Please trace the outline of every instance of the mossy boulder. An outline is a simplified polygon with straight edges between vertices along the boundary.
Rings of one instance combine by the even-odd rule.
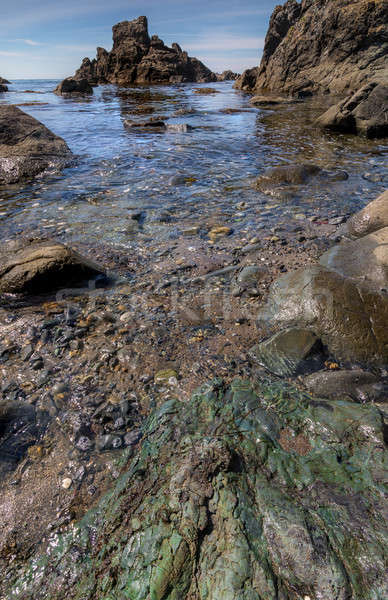
[[[98,600],[299,600],[307,597],[326,600],[382,600],[387,595],[384,565],[387,530],[383,516],[384,471],[386,467],[382,417],[376,407],[338,400],[326,402],[288,385],[267,379],[259,381],[253,386],[239,379],[226,388],[220,380],[205,385],[194,394],[190,402],[171,399],[154,411],[144,426],[141,447],[132,458],[122,454],[122,473],[115,486],[83,519],[70,525],[61,533],[53,531],[33,553],[27,565],[15,552],[13,560],[2,564],[0,597],[9,600]]]

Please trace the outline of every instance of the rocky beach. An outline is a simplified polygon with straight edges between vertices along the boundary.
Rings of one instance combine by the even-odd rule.
[[[96,59],[85,58],[73,76],[60,80],[0,80],[0,373],[0,600],[384,600],[387,596],[388,303],[388,102],[386,1],[289,0],[271,16],[261,64],[239,76],[230,69],[218,75],[175,43],[170,47],[149,32],[146,16],[114,25],[112,50],[97,48]]]

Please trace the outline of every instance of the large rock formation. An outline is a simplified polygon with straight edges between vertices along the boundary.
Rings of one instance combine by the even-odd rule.
[[[89,83],[87,79],[82,79],[66,78],[55,88],[54,93],[60,95],[67,97],[76,96],[83,96],[93,94],[93,88]]]
[[[317,121],[317,125],[325,129],[347,133],[361,134],[370,138],[374,138],[388,136],[388,85],[379,84],[374,82],[363,87],[357,92],[339,103],[329,108]]]
[[[342,600],[376,600],[386,597],[384,550],[388,536],[384,516],[385,451],[382,415],[376,406],[340,400],[323,401],[285,383],[263,379],[255,384],[255,392],[247,381],[235,380],[228,389],[219,380],[198,390],[190,401],[172,398],[156,406],[144,424],[142,440],[115,463],[118,478],[110,490],[83,519],[75,519],[70,496],[68,521],[61,517],[52,527],[40,531],[40,542],[27,548],[19,545],[14,530],[7,536],[0,553],[0,598],[10,600],[103,600],[297,600],[301,599]],[[40,512],[31,504],[31,517]]]
[[[75,74],[74,79],[85,79],[92,85],[111,83],[122,85],[191,82],[202,82],[217,81],[217,76],[198,60],[190,57],[182,50],[178,44],[174,43],[171,48],[166,46],[156,35],[150,37],[148,33],[148,25],[146,16],[142,16],[137,19],[118,23],[113,28],[113,49],[109,52],[102,48],[97,48],[97,58],[92,60],[86,57]]]
[[[388,27],[387,23],[388,0],[303,0],[300,4],[295,0],[288,0],[283,6],[277,6],[272,14],[261,63],[259,67],[246,71],[237,82],[237,87],[249,91],[265,89],[303,95],[319,92],[342,93],[356,90],[369,81],[388,81]]]
[[[64,140],[57,136],[36,119],[25,113],[15,106],[11,105],[1,105],[0,110],[0,184],[16,183],[20,180],[33,177],[51,167],[61,168],[70,163],[72,154]]]

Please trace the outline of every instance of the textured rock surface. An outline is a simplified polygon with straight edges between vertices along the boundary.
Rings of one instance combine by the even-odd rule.
[[[343,229],[345,233],[353,237],[361,237],[368,234],[388,226],[388,190],[387,190],[373,201],[369,203],[366,207],[351,217],[346,223]]]
[[[72,153],[63,139],[57,136],[37,120],[25,113],[15,106],[3,104],[0,108],[0,184],[9,183],[14,183],[22,179],[33,177],[50,167],[59,168],[66,166],[71,160]]]
[[[25,242],[19,241],[2,248],[0,263],[0,292],[21,293],[36,293],[51,291],[63,287],[70,287],[75,284],[96,276],[102,274],[102,270],[95,264],[69,248],[57,242]]]
[[[97,58],[92,60],[85,58],[81,66],[75,74],[74,79],[85,79],[92,85],[103,83],[113,83],[121,85],[190,82],[202,82],[217,81],[217,76],[198,60],[190,57],[175,43],[168,48],[158,36],[149,37],[147,18],[143,16],[130,22],[126,21],[116,24],[113,28],[113,49],[109,52],[102,48],[97,48]]]
[[[3,93],[8,91],[8,89],[7,85],[0,83],[0,93]]]
[[[230,81],[237,80],[239,77],[241,75],[230,70],[226,70],[221,73],[216,73],[217,81],[223,82],[224,81]]]
[[[353,370],[323,371],[309,375],[304,379],[304,383],[307,389],[314,395],[320,397],[334,399],[341,399],[347,398],[359,401],[369,401],[378,399],[382,393],[387,397],[387,390],[385,385],[381,383],[377,377],[371,373],[357,369]]]
[[[356,90],[369,81],[378,81],[383,82],[388,80],[387,54],[388,50],[387,22],[388,0],[303,0],[300,4],[294,0],[288,0],[284,5],[276,7],[271,18],[260,68],[247,70],[237,82],[237,86],[248,91],[264,89],[286,92],[302,96],[317,92],[343,93]]]
[[[55,88],[54,92],[58,95],[71,96],[88,95],[93,94],[93,89],[86,78],[82,79],[66,78]]]
[[[331,107],[322,115],[317,119],[317,125],[325,129],[347,133],[360,134],[372,138],[388,136],[388,85],[373,83],[365,86],[348,98]]]
[[[10,82],[4,78],[0,77],[0,84],[9,84]]]
[[[203,386],[188,403],[171,399],[154,410],[143,428],[143,440],[130,460],[123,454],[121,475],[114,487],[83,519],[47,536],[40,547],[30,549],[33,557],[26,567],[21,549],[13,550],[13,560],[1,569],[0,597],[9,600],[58,600],[62,599],[85,600],[299,600],[306,597],[328,600],[382,600],[387,594],[384,567],[384,548],[387,543],[383,496],[386,453],[384,447],[382,417],[376,407],[338,400],[328,403],[311,397],[283,383],[260,381],[254,393],[248,383],[237,379],[228,390],[219,382]]]

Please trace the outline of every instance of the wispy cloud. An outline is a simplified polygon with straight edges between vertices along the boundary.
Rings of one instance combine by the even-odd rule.
[[[258,50],[263,48],[264,44],[264,38],[258,37],[243,37],[226,34],[220,34],[215,36],[209,35],[203,35],[200,40],[193,42],[185,42],[190,51],[216,51],[221,50],[225,51],[248,50]]]
[[[40,46],[45,45],[44,43],[36,41],[29,39],[19,38],[15,38],[17,39],[8,40],[11,42],[22,42],[30,46]]]
[[[18,52],[0,51],[0,56],[11,57],[17,57],[26,56],[26,54],[24,53]]]

